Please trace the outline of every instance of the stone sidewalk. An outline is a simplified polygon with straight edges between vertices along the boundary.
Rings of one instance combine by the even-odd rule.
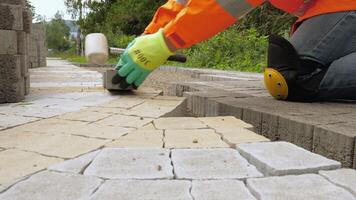
[[[101,86],[99,73],[84,70],[59,60],[48,60],[49,67],[31,70],[32,80],[32,93],[23,103],[0,105],[0,188],[0,199],[12,200],[21,199],[64,199],[68,200],[85,199],[108,199],[139,200],[152,199],[177,200],[258,199],[305,199],[309,200],[324,199],[356,199],[356,170],[341,168],[341,163],[324,157],[287,142],[272,142],[265,137],[254,132],[255,127],[232,116],[210,117],[186,117],[186,109],[191,103],[186,98],[178,97],[161,96],[162,92],[146,88],[133,93],[114,95],[106,92]]]
[[[169,67],[161,67],[161,71],[166,71],[183,73],[199,79],[200,81],[172,83],[166,83],[169,85],[164,93],[167,95],[179,96],[183,96],[187,98],[188,111],[194,116],[200,117],[209,116],[217,116],[230,115],[249,123],[254,126],[254,131],[274,141],[288,141],[315,153],[340,161],[344,167],[356,168],[356,102],[329,102],[301,103],[277,101],[270,97],[263,84],[263,78],[261,74],[228,72],[218,70],[196,69]]]

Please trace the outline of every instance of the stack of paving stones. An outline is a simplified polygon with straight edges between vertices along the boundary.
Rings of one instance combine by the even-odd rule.
[[[30,35],[29,36],[29,47],[28,45],[29,51],[28,49],[29,66],[30,68],[34,68],[43,67],[47,66],[46,59],[47,54],[47,50],[45,38],[46,38],[46,33],[45,28],[43,24],[33,24],[32,27],[32,31]]]
[[[27,49],[28,41],[28,35],[30,34],[32,22],[31,12],[25,8],[25,4],[24,0],[0,0],[0,103],[15,102],[23,100],[25,95],[29,94],[30,78],[28,70],[28,53]]]
[[[219,199],[228,200],[273,200],[277,199],[304,200],[356,200],[356,170],[341,168],[341,163],[313,153],[288,142],[272,142],[255,136],[253,132],[246,133],[252,126],[232,117],[217,117],[203,118],[181,117],[171,117],[169,118],[160,118],[138,129],[140,135],[135,139],[143,141],[147,144],[152,143],[143,136],[153,134],[164,136],[163,145],[154,148],[128,142],[126,147],[117,147],[101,148],[81,156],[53,165],[42,171],[35,173],[0,191],[0,200],[16,199],[20,200],[30,199],[43,200],[48,198],[74,200],[78,199],[103,200],[115,199],[136,200],[215,200]],[[212,138],[212,134],[218,134],[222,137]],[[228,140],[236,145],[223,143]],[[231,137],[236,137],[233,143]],[[208,144],[208,140],[215,141]]]
[[[344,167],[356,168],[356,104],[352,102],[331,102],[309,103],[297,103],[293,102],[277,101],[272,98],[265,89],[263,82],[263,78],[261,74],[250,73],[230,72],[215,70],[181,68],[166,66],[168,67],[161,67],[160,70],[190,74],[193,77],[199,78],[199,81],[181,83],[171,83],[164,92],[167,95],[187,97],[187,104],[189,113],[193,116],[203,117],[206,116],[222,116],[229,115],[237,117],[254,126],[254,131],[274,141],[288,141],[313,152],[341,162]]]

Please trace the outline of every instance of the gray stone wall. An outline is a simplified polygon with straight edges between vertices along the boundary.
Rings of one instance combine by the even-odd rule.
[[[29,40],[29,48],[28,52],[29,52],[28,56],[29,60],[29,67],[31,68],[44,67],[47,65],[46,61],[47,51],[46,42],[45,37],[46,39],[46,34],[45,27],[41,24],[32,24],[32,29]]]
[[[32,20],[31,13],[25,8],[25,4],[23,0],[0,0],[0,103],[15,102],[21,101],[25,95],[29,93],[29,80],[30,80],[28,68],[27,42],[28,44],[27,35],[30,33]]]
[[[32,28],[32,15],[30,11],[26,9],[24,0],[0,0],[0,103],[7,103],[18,102],[24,99],[25,95],[29,94],[30,82],[29,68],[32,67],[46,66],[46,60],[45,33],[44,28],[39,25],[35,25]]]

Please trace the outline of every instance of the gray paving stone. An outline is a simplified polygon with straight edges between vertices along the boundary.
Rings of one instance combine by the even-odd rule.
[[[356,170],[343,168],[345,169],[341,169],[330,171],[321,171],[318,173],[327,179],[331,182],[339,186],[344,188],[353,194],[355,197],[356,199]]]
[[[242,144],[237,146],[238,151],[252,164],[256,166],[261,172],[267,176],[287,175],[292,174],[317,173],[320,170],[328,170],[340,168],[341,164],[339,162],[332,160],[326,158],[316,154],[312,153],[293,144],[285,142],[263,142],[265,143],[260,143]]]
[[[239,179],[243,180],[247,178],[256,177],[261,177],[262,175],[254,166],[249,164],[236,150],[230,149],[196,149],[192,150],[184,149],[177,149],[173,150],[171,156],[175,172],[176,177],[179,179]]]
[[[56,171],[74,173],[81,173],[88,165],[98,154],[100,151],[101,150],[96,150],[98,151],[91,152],[73,159],[68,160],[63,162],[49,167],[48,169]]]
[[[306,175],[275,177],[271,177],[256,179],[247,179],[247,186],[255,197],[262,200],[286,200],[284,199],[293,200],[337,200],[353,200],[355,199],[352,194],[340,187],[338,187],[329,182],[322,177],[318,175],[312,174],[304,174]]]
[[[313,152],[327,157],[333,159],[340,161],[344,167],[353,167],[353,162],[355,150],[355,139],[356,135],[355,130],[356,126],[354,121],[353,123],[339,124],[332,124],[328,125],[316,126],[314,130],[313,145]]]
[[[39,118],[29,117],[20,116],[14,115],[0,115],[0,126],[5,127],[12,127],[24,124],[35,121],[39,120]]]
[[[28,179],[18,183],[5,192],[0,194],[0,200],[26,200],[30,199],[37,200],[49,200],[47,199],[56,200],[69,200],[88,199],[91,193],[93,193],[97,187],[101,184],[102,180],[92,177],[88,177],[80,175],[73,175],[69,174],[52,172],[45,171],[34,175]]]
[[[173,178],[173,170],[169,156],[169,150],[159,149],[121,149],[105,148],[101,152],[94,160],[84,172],[85,175],[94,176],[110,179],[168,179]]]
[[[192,189],[191,193],[195,200],[237,200],[235,199],[242,200],[256,200],[248,190],[242,181],[232,180],[209,180],[207,181],[193,181],[192,184]]]
[[[156,180],[152,181],[146,180],[137,181],[133,180],[123,181],[113,180],[109,180],[104,183],[99,189],[92,197],[91,200],[111,200],[115,199],[132,200],[193,200],[191,196],[189,191],[191,187],[191,183],[189,181],[173,180]]]

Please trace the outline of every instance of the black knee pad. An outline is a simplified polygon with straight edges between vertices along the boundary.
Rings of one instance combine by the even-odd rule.
[[[279,100],[300,101],[304,102],[307,101],[312,101],[316,98],[314,93],[304,88],[298,80],[298,76],[300,75],[302,71],[301,64],[302,62],[297,52],[293,46],[287,40],[282,37],[272,35],[269,37],[268,60],[268,66],[265,70],[264,75],[264,81],[267,89],[271,95],[275,98]]]

